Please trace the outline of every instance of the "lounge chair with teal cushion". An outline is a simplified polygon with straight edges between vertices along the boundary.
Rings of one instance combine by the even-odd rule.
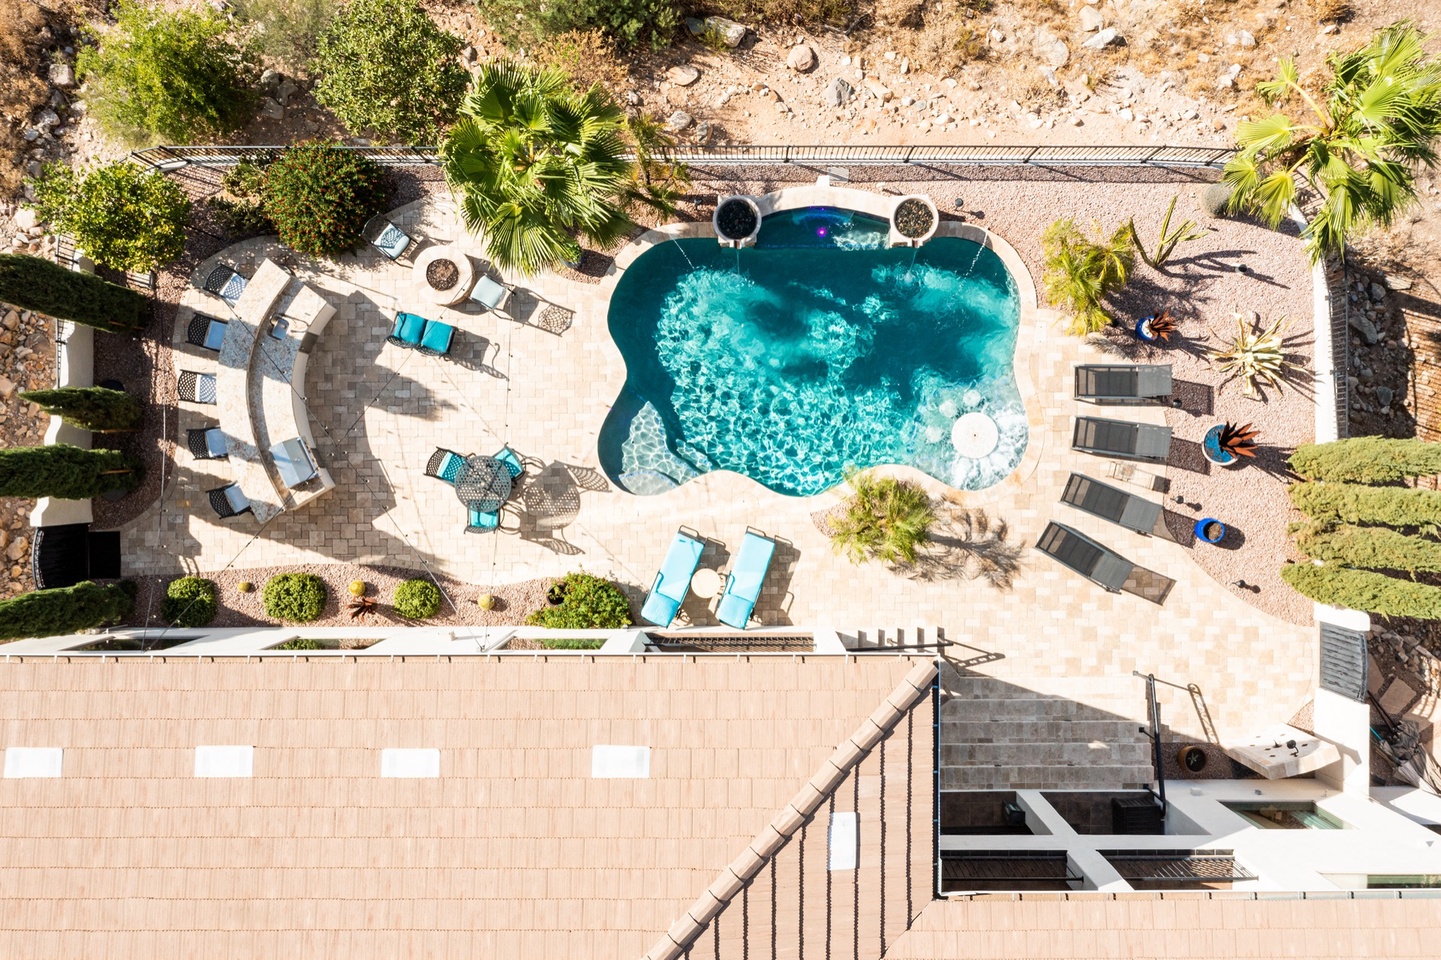
[[[498,511],[490,512],[483,512],[470,508],[469,512],[468,524],[464,531],[468,533],[486,533],[498,531],[500,523],[500,515]]]
[[[748,530],[734,560],[718,605],[717,616],[721,622],[736,629],[745,630],[757,602],[775,550],[775,540]]]
[[[433,357],[445,357],[449,353],[454,333],[454,329],[451,325],[426,319],[418,348],[419,352]]]
[[[502,463],[513,480],[517,479],[523,474],[525,469],[522,458],[507,446],[493,456]]]
[[[398,346],[413,348],[420,345],[427,320],[421,316],[405,312],[397,312],[392,332],[386,337],[387,341]]]
[[[678,530],[669,548],[666,557],[644,602],[641,613],[642,619],[657,626],[669,626],[674,619],[689,590],[690,581],[696,570],[704,546],[701,541]]]

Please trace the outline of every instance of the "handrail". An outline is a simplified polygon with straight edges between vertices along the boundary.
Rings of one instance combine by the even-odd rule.
[[[1133,669],[1133,676],[1140,677],[1146,680],[1148,707],[1150,719],[1150,734],[1152,742],[1154,771],[1157,784],[1157,792],[1164,816],[1167,811],[1160,731],[1160,710],[1155,691],[1156,679],[1153,674],[1143,674]]]

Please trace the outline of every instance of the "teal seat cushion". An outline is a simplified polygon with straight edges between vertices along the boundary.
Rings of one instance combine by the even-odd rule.
[[[425,323],[420,345],[424,348],[439,354],[445,354],[449,351],[454,333],[454,329],[451,325],[435,321],[428,320]]]
[[[494,458],[502,463],[506,468],[512,479],[518,478],[524,471],[524,467],[518,455],[508,447],[504,447],[501,451],[495,454]]]
[[[498,527],[500,520],[498,512],[485,512],[469,509],[469,526],[478,529],[494,529]]]
[[[440,479],[453,484],[461,466],[465,459],[450,453],[442,466],[439,472]]]
[[[397,313],[392,335],[398,339],[413,345],[419,344],[427,321],[423,317],[410,313],[401,312]]]

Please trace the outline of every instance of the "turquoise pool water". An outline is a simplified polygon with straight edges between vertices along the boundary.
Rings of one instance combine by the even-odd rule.
[[[763,223],[756,246],[737,252],[711,238],[670,241],[648,250],[627,268],[610,303],[609,330],[627,362],[627,382],[599,434],[600,463],[617,485],[634,494],[659,494],[710,470],[733,469],[784,495],[815,495],[841,482],[846,468],[906,463],[960,489],[982,489],[1006,477],[1019,462],[1027,442],[1026,416],[1011,371],[1020,308],[1014,283],[998,257],[977,243],[953,238],[935,238],[918,250],[884,248],[887,224],[877,219],[834,208],[811,208],[769,216]],[[1000,438],[991,454],[975,459],[957,454],[951,428],[962,414],[982,412],[994,420]]]

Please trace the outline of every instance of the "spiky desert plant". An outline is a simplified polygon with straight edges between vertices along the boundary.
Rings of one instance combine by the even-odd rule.
[[[1279,393],[1283,388],[1286,374],[1301,367],[1286,358],[1284,351],[1285,335],[1291,323],[1283,316],[1258,334],[1250,321],[1238,312],[1236,316],[1237,333],[1232,339],[1228,349],[1210,351],[1211,358],[1220,362],[1220,371],[1224,375],[1220,387],[1236,379],[1242,380],[1244,394],[1251,399],[1260,399],[1260,385],[1273,386]]]
[[[1204,237],[1206,232],[1197,228],[1196,221],[1187,219],[1172,231],[1170,224],[1179,195],[1172,197],[1163,219],[1154,255],[1149,255],[1141,241],[1133,219],[1128,220],[1127,224],[1134,247],[1145,263],[1157,270],[1162,270],[1177,246],[1181,243],[1188,242]]]
[[[853,491],[841,514],[831,520],[831,541],[836,553],[845,553],[854,564],[877,560],[889,565],[916,562],[918,548],[930,540],[930,529],[936,517],[929,495],[918,485],[891,477],[880,477],[852,472],[846,477]]]
[[[360,596],[351,600],[348,604],[349,617],[353,620],[364,619],[377,610],[377,603],[373,598]]]
[[[1256,439],[1259,435],[1259,431],[1254,428],[1253,424],[1238,425],[1231,422],[1225,422],[1222,427],[1218,442],[1222,451],[1238,456],[1254,458],[1255,454]]]

